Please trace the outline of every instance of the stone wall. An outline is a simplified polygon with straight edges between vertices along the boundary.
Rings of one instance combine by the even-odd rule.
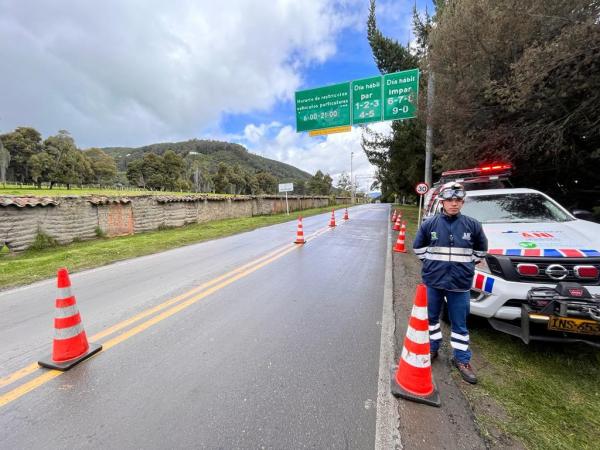
[[[202,223],[214,220],[280,213],[286,211],[285,198],[272,196],[252,196],[224,197],[205,195],[192,195],[188,196],[168,196],[110,197],[82,196],[59,197],[53,198],[0,196],[0,249],[6,244],[10,250],[15,252],[22,251],[31,246],[40,231],[62,244],[94,238],[101,234],[111,237],[126,235],[157,229],[162,226],[177,227],[192,223]],[[329,197],[288,197],[289,211],[297,211],[311,208],[328,206],[331,201]],[[349,203],[349,198],[336,198],[336,204]]]

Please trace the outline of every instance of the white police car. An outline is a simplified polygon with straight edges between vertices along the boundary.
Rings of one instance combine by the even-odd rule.
[[[600,225],[589,221],[579,220],[551,198],[536,190],[519,188],[468,191],[462,213],[481,221],[488,240],[488,256],[477,266],[471,293],[471,314],[487,318],[494,328],[518,337],[527,343],[533,340],[581,342],[600,347]],[[432,202],[429,215],[440,210],[440,198]]]

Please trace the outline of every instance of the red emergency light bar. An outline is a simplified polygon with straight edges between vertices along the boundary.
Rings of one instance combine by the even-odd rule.
[[[494,164],[487,166],[483,166],[479,168],[481,172],[492,172],[503,171],[512,169],[512,165],[510,164]]]
[[[480,174],[481,173],[487,174],[503,172],[507,171],[512,169],[512,164],[502,163],[492,163],[494,164],[466,169],[453,170],[442,172],[442,178],[450,175]]]

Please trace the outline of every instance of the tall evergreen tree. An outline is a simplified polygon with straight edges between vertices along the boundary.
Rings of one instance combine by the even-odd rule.
[[[423,178],[424,166],[424,124],[422,118],[416,118],[403,121],[393,121],[392,126],[392,132],[390,136],[384,136],[366,128],[363,134],[362,146],[370,162],[377,167],[377,178],[382,190],[384,200],[391,200],[394,194],[407,193],[412,193],[412,187]],[[415,54],[411,53],[410,49],[391,39],[384,36],[377,27],[375,12],[376,8],[376,0],[371,0],[369,15],[367,23],[368,39],[377,66],[382,74],[411,69],[419,66],[419,57]],[[423,81],[426,77],[421,77],[420,97],[423,98],[424,85]],[[425,103],[420,99],[420,110]]]

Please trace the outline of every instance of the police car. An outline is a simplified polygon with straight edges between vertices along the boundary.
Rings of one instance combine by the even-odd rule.
[[[470,314],[487,318],[493,328],[521,338],[526,343],[535,340],[573,342],[581,341],[600,348],[600,225],[577,218],[547,195],[532,189],[516,188],[468,190],[462,213],[480,221],[488,239],[488,256],[477,265],[471,292]],[[428,215],[441,211],[441,199],[432,198]]]

